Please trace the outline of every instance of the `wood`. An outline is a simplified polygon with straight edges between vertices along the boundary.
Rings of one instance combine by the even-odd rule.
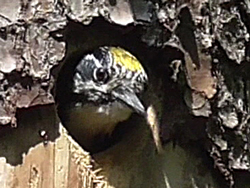
[[[0,188],[89,188],[93,187],[118,188],[134,187],[153,188],[201,188],[205,187],[214,188],[250,188],[249,159],[249,70],[249,33],[250,7],[248,1],[221,0],[159,1],[148,0],[90,1],[86,0],[58,1],[44,0],[18,1],[0,0],[0,161]],[[141,121],[140,128],[123,142],[103,153],[91,156],[72,139],[60,123],[55,109],[54,88],[57,76],[68,56],[80,49],[82,53],[104,45],[118,45],[130,50],[142,61],[150,76],[150,86],[145,98],[147,105],[154,108],[153,119],[150,127]]]
[[[29,149],[26,154],[22,153],[21,159],[17,165],[10,165],[5,159],[9,157],[1,158],[1,175],[0,179],[1,187],[6,188],[15,187],[20,188],[27,187],[31,188],[60,187],[68,188],[69,187],[93,187],[94,181],[96,185],[100,184],[101,179],[96,177],[96,176],[92,170],[91,159],[87,152],[83,151],[67,134],[65,129],[61,125],[59,128],[60,136],[55,141],[51,141],[39,143]],[[32,124],[34,133],[28,136],[35,138],[40,136],[34,131],[34,126],[38,126],[35,129],[43,127],[45,126],[39,123],[43,123],[45,122],[38,118],[48,113],[48,109],[41,107],[41,109],[36,110],[32,109],[32,114],[38,114],[38,116],[32,116],[38,120],[34,120],[38,125]],[[50,127],[50,131],[57,131],[53,125],[54,124],[47,124],[47,128]],[[23,135],[17,134],[14,137],[21,136],[24,142]],[[12,140],[8,140],[8,144],[11,144]],[[8,149],[8,145],[2,146]],[[25,131],[22,134],[27,135]],[[28,124],[25,125],[28,129]],[[28,110],[27,114],[30,114]],[[33,111],[39,111],[36,113]]]

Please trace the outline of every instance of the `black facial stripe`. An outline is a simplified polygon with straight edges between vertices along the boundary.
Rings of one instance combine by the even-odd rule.
[[[100,49],[96,50],[93,52],[94,57],[99,60],[100,60],[104,59],[102,58],[106,56],[105,54],[108,53],[104,50]]]
[[[111,59],[112,59],[110,55],[112,55],[108,52],[108,48],[103,47],[95,51],[94,52],[93,54],[96,59],[105,67],[110,67],[111,63]]]

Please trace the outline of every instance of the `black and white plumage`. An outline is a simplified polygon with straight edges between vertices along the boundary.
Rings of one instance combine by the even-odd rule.
[[[111,145],[112,139],[112,134],[118,124],[130,118],[131,114],[135,112],[142,115],[145,115],[145,108],[138,96],[144,92],[145,86],[147,83],[147,76],[141,64],[133,55],[121,48],[117,47],[100,47],[92,53],[85,55],[76,65],[68,78],[68,80],[64,77],[58,87],[62,87],[65,89],[59,89],[58,108],[59,116],[70,134],[87,150],[93,152],[101,151]]]

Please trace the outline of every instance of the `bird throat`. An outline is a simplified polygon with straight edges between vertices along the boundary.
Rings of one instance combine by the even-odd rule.
[[[69,131],[75,135],[77,141],[86,148],[93,148],[98,147],[95,145],[102,144],[98,142],[103,142],[109,138],[116,127],[118,123],[127,120],[131,116],[132,110],[128,107],[118,102],[112,102],[114,103],[104,105],[96,106],[92,104],[86,104],[86,105],[73,108],[70,113],[70,125],[67,125]]]

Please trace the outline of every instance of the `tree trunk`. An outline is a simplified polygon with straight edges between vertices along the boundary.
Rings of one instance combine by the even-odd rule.
[[[45,188],[103,187],[122,188],[132,187],[161,188],[211,188],[228,187],[245,188],[250,187],[249,160],[249,100],[250,78],[248,74],[250,53],[249,49],[250,15],[250,1],[222,0],[194,0],[190,1],[140,0],[90,0],[60,1],[44,0],[14,1],[0,0],[0,124],[0,188],[16,187]],[[138,126],[129,137],[109,150],[92,156],[74,141],[61,124],[56,111],[55,92],[59,72],[66,77],[75,57],[103,45],[120,46],[128,50],[139,59],[149,74],[149,88],[143,99],[148,107],[148,119],[134,122]]]

